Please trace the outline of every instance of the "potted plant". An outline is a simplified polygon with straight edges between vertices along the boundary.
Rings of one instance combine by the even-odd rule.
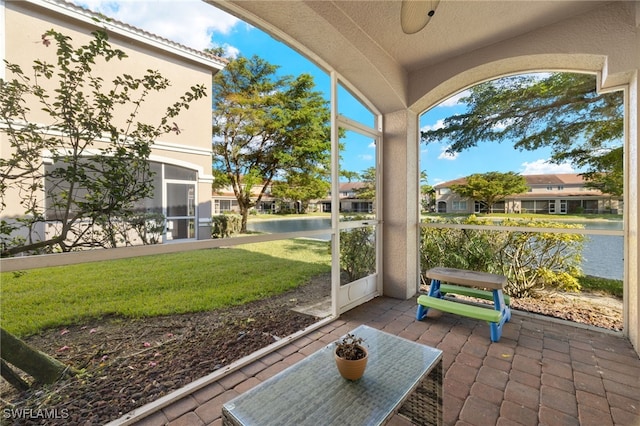
[[[334,356],[338,370],[343,377],[349,380],[356,380],[362,377],[366,368],[368,357],[368,351],[363,345],[364,341],[361,337],[357,337],[352,334],[348,334],[336,343],[336,347],[334,352]]]

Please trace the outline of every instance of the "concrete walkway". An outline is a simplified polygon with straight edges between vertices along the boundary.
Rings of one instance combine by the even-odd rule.
[[[362,323],[408,339],[441,349],[444,353],[444,425],[598,425],[640,425],[640,360],[629,341],[619,335],[538,316],[526,315],[515,312],[510,322],[506,324],[500,342],[490,343],[488,324],[447,314],[420,322],[415,320],[416,298],[405,301],[381,297],[350,311],[331,323],[191,393],[185,395],[132,424],[139,425],[221,425],[221,405],[326,345]],[[396,415],[389,424],[406,425],[406,421]]]

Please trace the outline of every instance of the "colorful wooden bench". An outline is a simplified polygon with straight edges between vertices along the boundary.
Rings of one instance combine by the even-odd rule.
[[[440,292],[444,297],[448,294],[452,294],[461,295],[487,300],[493,301],[493,292],[491,291],[468,287],[453,285],[451,284],[441,283],[440,288]],[[510,296],[506,294],[503,294],[505,304],[510,307]]]
[[[422,320],[426,317],[429,307],[441,311],[489,322],[491,341],[496,342],[500,339],[504,323],[510,320],[511,313],[509,306],[510,298],[503,294],[503,287],[508,280],[502,275],[451,268],[443,268],[439,267],[428,270],[426,276],[431,279],[429,293],[418,297],[418,307],[416,315],[417,320]],[[494,302],[493,308],[472,305],[455,299],[445,298],[445,294],[457,294],[490,300]]]

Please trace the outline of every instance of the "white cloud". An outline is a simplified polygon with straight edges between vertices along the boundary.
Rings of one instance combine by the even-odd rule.
[[[367,148],[372,149],[376,149],[376,145],[375,140],[368,144]]]
[[[548,174],[552,174],[575,173],[575,171],[571,164],[567,163],[558,164],[552,163],[547,159],[540,159],[533,162],[525,162],[521,164],[521,175]]]
[[[198,50],[215,47],[211,40],[214,33],[228,34],[232,31],[233,27],[242,21],[200,0],[165,0],[147,1],[123,0],[119,1],[97,0],[72,0],[76,3],[93,11],[102,13],[107,16],[157,35]],[[223,46],[227,52],[233,53],[238,50],[230,46]]]
[[[225,43],[222,47],[224,48],[225,53],[227,58],[236,59],[240,54],[240,50],[237,48],[231,45]]]
[[[450,145],[441,148],[441,151],[438,157],[438,159],[446,160],[450,160],[452,161],[457,159],[459,155],[459,153],[450,153],[446,151],[450,148]]]
[[[374,158],[374,156],[369,154],[359,154],[358,157],[359,158],[362,160],[367,161],[372,161]]]
[[[512,125],[515,121],[515,119],[511,118],[506,118],[501,121],[496,123],[492,128],[492,129],[497,131],[501,131],[505,129],[510,125]]]
[[[460,99],[469,95],[470,91],[466,90],[456,94],[440,103],[438,106],[443,106],[448,107],[455,106],[460,104]]]
[[[444,127],[444,119],[438,119],[435,124],[431,125],[428,124],[422,127],[420,130],[423,132],[427,131],[440,129]]]

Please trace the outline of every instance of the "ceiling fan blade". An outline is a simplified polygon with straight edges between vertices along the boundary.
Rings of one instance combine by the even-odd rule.
[[[435,13],[436,8],[441,0],[402,0],[401,9],[401,26],[404,33],[409,34],[413,34],[423,29],[427,24]]]

